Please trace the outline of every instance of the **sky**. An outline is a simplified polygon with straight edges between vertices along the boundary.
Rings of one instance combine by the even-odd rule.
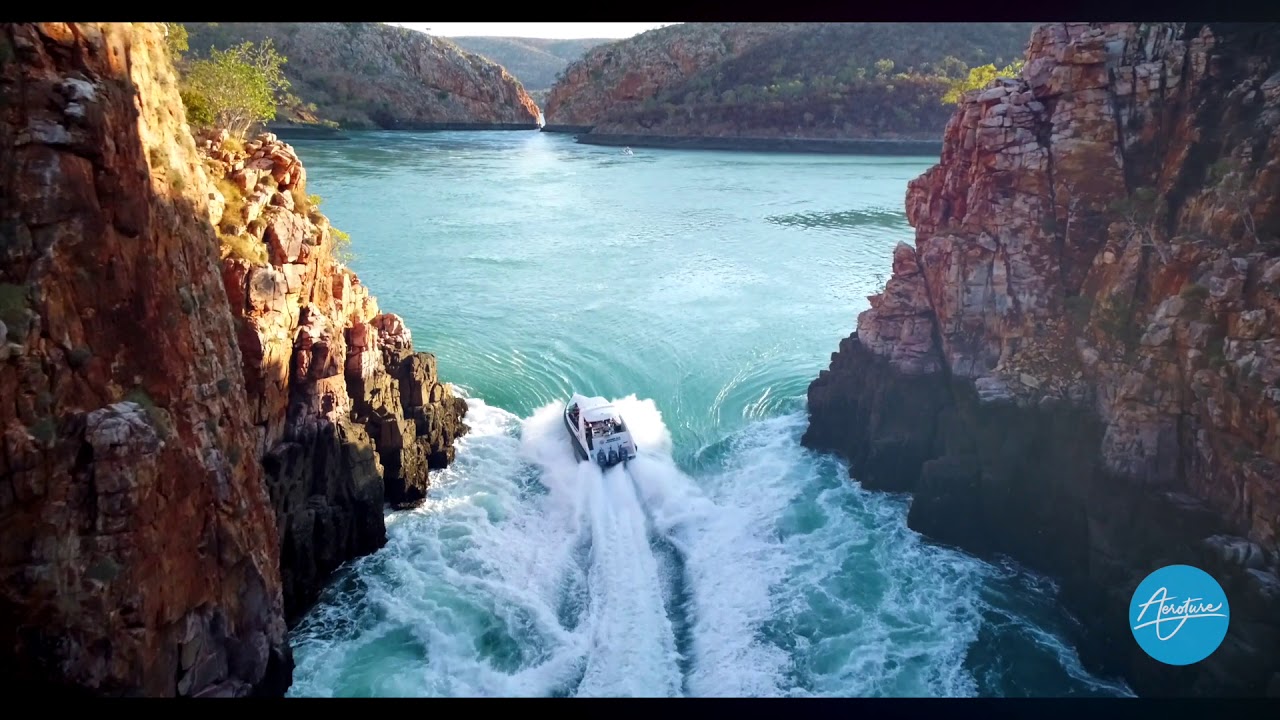
[[[419,30],[428,31],[434,35],[449,37],[464,36],[496,36],[564,39],[579,38],[626,38],[648,30],[675,23],[587,22],[480,23],[449,23],[412,22],[408,23],[389,23]]]

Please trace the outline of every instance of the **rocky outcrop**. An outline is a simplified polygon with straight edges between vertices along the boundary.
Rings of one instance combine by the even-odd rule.
[[[292,663],[282,609],[277,528],[258,458],[233,318],[221,280],[217,237],[209,219],[208,180],[184,119],[162,32],[153,26],[116,23],[0,25],[0,289],[0,527],[0,682],[12,692],[81,690],[96,694],[164,696],[279,694],[290,684]]]
[[[429,483],[428,470],[446,467],[453,459],[453,441],[465,433],[466,402],[438,379],[434,355],[413,350],[411,334],[398,315],[383,313],[359,278],[336,257],[343,242],[305,190],[306,172],[291,147],[266,133],[240,146],[223,135],[202,140],[207,170],[218,182],[220,203],[212,216],[224,238],[223,280],[237,324],[258,457],[262,458],[282,540],[281,568],[285,614],[291,624],[312,604],[332,572],[343,562],[375,550],[385,544],[384,504],[405,507],[423,499]]]
[[[1035,30],[1022,77],[998,82],[966,99],[947,126],[941,162],[908,186],[907,209],[917,241],[894,252],[894,274],[809,391],[811,424],[804,443],[847,456],[853,476],[868,486],[915,492],[908,523],[928,535],[984,553],[1006,552],[1061,579],[1064,599],[1082,619],[1081,656],[1093,667],[1123,675],[1141,695],[1280,695],[1280,584],[1277,546],[1280,529],[1280,70],[1280,33],[1275,25],[1051,24]],[[1127,626],[1128,602],[1138,582],[1155,569],[1174,562],[1200,566],[1222,582],[1231,604],[1231,631],[1218,652],[1186,668],[1161,665],[1141,652]]]
[[[503,67],[475,53],[466,52],[447,39],[386,23],[187,23],[191,53],[205,55],[211,46],[223,49],[248,40],[259,44],[268,38],[287,61],[282,68],[300,102],[282,109],[283,120],[305,122],[330,119],[349,129],[435,129],[442,125],[458,123],[536,128],[540,110],[521,85]]]

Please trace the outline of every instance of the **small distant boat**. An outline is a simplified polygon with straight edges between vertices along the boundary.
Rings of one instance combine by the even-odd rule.
[[[623,156],[624,155],[634,155],[634,152],[632,151],[630,147],[624,147],[622,151]]]
[[[565,408],[564,421],[579,461],[593,461],[604,469],[634,459],[637,454],[637,447],[622,417],[615,407],[602,397],[588,397],[575,393]]]

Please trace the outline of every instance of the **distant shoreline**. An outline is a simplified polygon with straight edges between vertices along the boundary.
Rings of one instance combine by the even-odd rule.
[[[351,133],[374,132],[424,132],[447,131],[535,131],[540,129],[537,123],[483,123],[439,122],[437,123],[408,123],[392,128],[331,128],[319,125],[291,125],[267,126],[265,130],[283,139],[348,140]]]
[[[574,134],[581,133],[588,133],[595,127],[591,125],[558,125],[548,124],[541,128],[541,132],[556,133]]]
[[[942,140],[844,138],[840,139],[802,138],[728,137],[616,134],[597,134],[588,132],[592,126],[547,125],[540,128],[537,124],[438,123],[424,123],[417,125],[393,128],[332,129],[321,126],[292,126],[268,127],[267,131],[284,140],[348,140],[354,134],[378,132],[493,131],[540,131],[561,134],[574,134],[576,143],[601,146],[667,149],[767,152],[810,154],[836,154],[902,156],[941,156]]]
[[[695,150],[728,150],[770,152],[874,155],[941,155],[942,140],[878,139],[839,139],[682,136],[581,133],[574,138],[578,143],[605,146],[621,146]]]

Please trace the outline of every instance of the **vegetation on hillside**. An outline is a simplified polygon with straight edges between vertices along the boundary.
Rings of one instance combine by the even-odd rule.
[[[191,54],[208,59],[215,48],[236,47],[248,41],[259,47],[269,42],[293,60],[281,68],[294,93],[280,98],[279,120],[301,124],[320,124],[356,129],[391,128],[430,122],[533,122],[533,118],[521,114],[520,85],[489,59],[465,51],[448,40],[399,26],[367,22],[327,23],[276,22],[196,23],[186,23]]]
[[[465,36],[448,38],[463,49],[479,54],[503,66],[520,81],[535,100],[553,85],[559,73],[571,62],[582,56],[584,52],[595,46],[610,42],[610,39],[554,39],[484,36]]]
[[[599,131],[686,135],[798,136],[805,137],[939,137],[961,92],[982,86],[998,75],[1017,72],[1034,24],[1028,23],[778,23],[774,33],[737,52],[732,48],[681,81],[662,86],[649,98],[633,103],[615,103],[595,121]],[[666,28],[665,45],[689,44],[694,36],[701,44],[730,42],[728,31],[708,24],[692,23]],[[598,59],[592,75],[607,83],[606,74],[622,77],[628,70],[643,71],[626,47],[632,40],[606,47],[613,52]],[[610,55],[623,61],[624,67],[607,73]],[[708,30],[697,25],[713,27],[710,38],[690,34]],[[598,92],[592,88],[580,88],[579,93]],[[649,61],[662,62],[656,54]]]
[[[168,52],[179,75],[179,93],[185,108],[188,124],[195,130],[214,134],[225,130],[228,136],[220,142],[223,149],[243,152],[245,135],[261,123],[273,119],[281,101],[299,102],[289,92],[289,84],[281,69],[288,60],[276,51],[270,38],[257,45],[248,40],[226,50],[211,48],[208,58],[195,59],[184,56],[189,50],[189,34],[181,23],[165,23]],[[266,249],[260,238],[249,235],[253,222],[247,228],[241,225],[247,200],[245,191],[228,177],[217,177],[215,183],[224,201],[222,220],[216,229],[220,239],[222,256],[241,258],[260,265],[267,262]],[[317,195],[306,195],[304,180],[293,188],[294,209],[301,212],[317,213],[322,199]],[[353,258],[349,234],[330,225],[336,260],[348,264]]]

